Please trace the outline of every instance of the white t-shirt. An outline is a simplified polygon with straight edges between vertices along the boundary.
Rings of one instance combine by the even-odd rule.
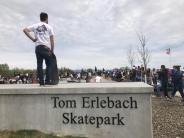
[[[100,76],[96,76],[95,81],[95,82],[100,83],[102,79]]]
[[[35,37],[36,39],[37,37],[37,41],[35,43],[36,46],[40,45],[44,45],[49,47],[50,45],[50,36],[54,35],[54,33],[53,28],[49,25],[43,22],[38,22],[40,23],[37,23],[27,27],[30,31],[34,33]]]

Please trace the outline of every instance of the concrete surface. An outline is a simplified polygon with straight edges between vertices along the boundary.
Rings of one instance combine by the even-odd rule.
[[[55,133],[61,135],[86,136],[90,138],[152,138],[152,124],[151,101],[151,93],[153,92],[153,88],[143,83],[77,83],[75,84],[64,84],[53,86],[39,87],[39,85],[0,85],[0,130],[7,130],[34,129],[48,133]]]

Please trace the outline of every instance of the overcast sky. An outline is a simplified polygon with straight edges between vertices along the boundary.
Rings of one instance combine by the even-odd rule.
[[[149,64],[150,67],[160,67],[161,63],[169,67],[169,55],[166,54],[166,49],[171,47],[171,63],[184,66],[184,20],[183,16],[184,10],[184,0],[0,0],[0,33],[0,64],[7,63],[12,68],[16,67],[23,68],[36,68],[35,45],[27,38],[26,38],[22,31],[23,28],[39,21],[39,15],[41,11],[49,13],[49,24],[53,26],[55,34],[56,45],[55,48],[55,53],[57,57],[59,67],[68,67],[74,69],[88,68],[96,66],[99,68],[109,68],[129,66],[127,58],[127,49],[131,46],[136,50],[139,42],[135,32],[142,32],[148,40],[146,47],[151,50],[151,60]],[[138,59],[135,64],[140,65]]]

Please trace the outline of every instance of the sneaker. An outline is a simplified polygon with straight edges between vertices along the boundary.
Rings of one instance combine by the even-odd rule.
[[[173,95],[171,95],[171,98],[174,99],[176,97]]]
[[[45,85],[44,84],[40,84],[40,87],[44,87]]]
[[[167,98],[172,99],[170,96],[167,96]]]
[[[162,96],[162,99],[167,101],[168,100],[167,96]]]

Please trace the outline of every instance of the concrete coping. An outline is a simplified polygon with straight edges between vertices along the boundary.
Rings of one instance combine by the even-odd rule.
[[[119,83],[65,83],[52,86],[47,86],[41,87],[37,84],[14,84],[0,85],[0,95],[26,95],[43,94],[41,95],[48,94],[93,94],[128,94],[132,93],[136,94],[145,93],[149,93],[149,94],[153,93],[153,87],[142,82],[121,82]]]

